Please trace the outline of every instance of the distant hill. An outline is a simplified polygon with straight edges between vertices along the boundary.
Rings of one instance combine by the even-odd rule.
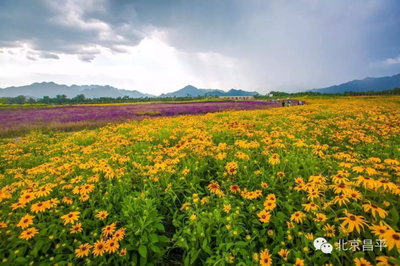
[[[0,97],[16,97],[20,95],[23,95],[27,97],[38,98],[42,98],[46,96],[53,98],[57,95],[65,95],[69,98],[72,98],[80,94],[84,94],[86,98],[95,98],[106,97],[115,98],[127,96],[131,98],[156,97],[158,96],[139,92],[135,90],[125,90],[106,85],[105,86],[99,85],[81,85],[83,86],[73,85],[70,86],[57,84],[53,82],[44,82],[40,83],[34,83],[30,85],[15,87],[9,87],[2,89],[0,87]],[[170,93],[162,94],[158,97],[186,97],[209,96],[250,96],[258,94],[257,92],[250,92],[232,89],[227,92],[222,90],[210,89],[199,89],[193,86],[189,85],[181,89]]]
[[[224,90],[208,89],[200,89],[195,87],[191,85],[189,85],[177,91],[160,95],[160,97],[187,97],[208,96],[252,96],[258,94],[257,92],[249,92],[241,90],[238,90],[232,89],[227,92],[223,91]]]
[[[57,95],[65,95],[69,98],[72,98],[79,94],[84,94],[86,98],[92,98],[109,97],[114,98],[128,96],[132,98],[154,97],[154,95],[147,94],[139,92],[135,90],[123,90],[107,85],[103,86],[99,85],[82,85],[84,86],[72,85],[70,86],[57,84],[53,82],[43,82],[41,83],[34,83],[30,85],[23,86],[17,87],[11,87],[0,89],[0,97],[15,97],[21,95],[34,98],[41,98],[45,96],[54,97]]]
[[[324,88],[317,89],[313,89],[312,92],[327,93],[342,93],[350,91],[355,92],[378,91],[394,89],[395,88],[400,88],[400,74],[391,76],[375,78],[367,78],[360,80],[355,80],[345,83]]]

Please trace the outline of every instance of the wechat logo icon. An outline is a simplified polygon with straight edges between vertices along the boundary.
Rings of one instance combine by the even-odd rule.
[[[316,250],[320,250],[324,253],[327,254],[331,254],[332,250],[333,250],[333,246],[329,243],[328,243],[326,239],[321,237],[319,237],[314,240],[313,244]]]

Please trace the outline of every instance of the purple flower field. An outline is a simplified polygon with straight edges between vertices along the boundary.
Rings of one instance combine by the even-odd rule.
[[[110,122],[116,122],[132,120],[138,120],[149,117],[170,116],[189,114],[201,114],[229,110],[247,110],[262,109],[281,106],[281,104],[275,102],[257,101],[216,101],[212,102],[197,102],[175,103],[160,103],[140,104],[118,105],[97,105],[75,106],[39,107],[17,107],[0,109],[0,137],[16,135],[27,132],[33,129],[47,129],[70,130],[76,130],[86,128],[92,128],[104,125]]]

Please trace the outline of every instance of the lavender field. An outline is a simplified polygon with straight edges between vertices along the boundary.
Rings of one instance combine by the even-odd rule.
[[[280,103],[263,101],[223,101],[221,102],[197,102],[175,103],[160,103],[140,104],[118,105],[97,105],[75,106],[39,107],[13,107],[0,109],[0,137],[8,137],[20,135],[36,129],[43,129],[47,130],[51,129],[60,130],[77,130],[87,128],[93,128],[101,126],[111,122],[119,122],[133,120],[139,120],[150,117],[169,116],[173,116],[189,114],[202,114],[212,112],[231,110],[246,110],[263,109],[282,106]]]

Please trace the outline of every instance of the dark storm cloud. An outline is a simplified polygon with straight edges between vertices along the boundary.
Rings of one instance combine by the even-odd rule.
[[[195,1],[174,0],[170,1],[119,1],[108,2],[108,9],[118,23],[125,19],[131,23],[138,23],[142,25],[150,25],[166,31],[169,44],[181,50],[192,52],[214,52],[237,58],[247,67],[241,74],[248,76],[252,87],[277,86],[288,88],[329,85],[333,83],[368,76],[388,75],[400,72],[400,63],[389,66],[372,63],[382,61],[391,58],[397,58],[400,54],[400,3],[394,0],[318,1],[313,0],[293,1],[266,1],[262,0],[244,1],[211,0]],[[125,15],[120,16],[116,14],[132,14],[131,18]],[[192,63],[195,72],[199,68]]]
[[[24,42],[28,42],[38,51],[43,52],[43,57],[49,58],[46,54],[52,54],[55,59],[54,53],[62,53],[84,55],[89,54],[92,56],[94,54],[86,49],[88,46],[94,47],[98,45],[109,48],[116,51],[120,51],[116,45],[136,45],[143,37],[133,26],[125,23],[110,23],[106,20],[115,16],[110,14],[105,14],[103,21],[89,14],[94,15],[103,8],[104,3],[100,1],[43,1],[5,0],[0,2],[0,47],[18,47]],[[84,56],[81,58],[88,58]]]

